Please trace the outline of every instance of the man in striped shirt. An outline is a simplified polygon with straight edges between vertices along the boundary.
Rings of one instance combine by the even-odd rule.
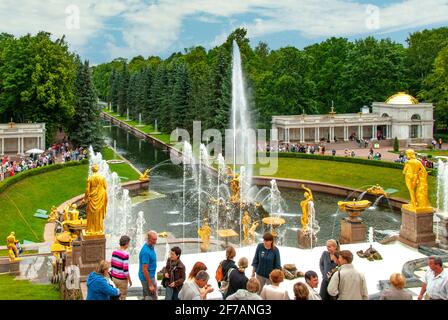
[[[130,238],[124,234],[119,241],[120,249],[113,251],[112,255],[111,264],[112,268],[111,275],[112,280],[117,288],[121,291],[120,300],[126,300],[127,293],[128,289],[128,284],[132,287],[132,282],[129,273],[129,254],[127,251],[128,246],[129,248]]]

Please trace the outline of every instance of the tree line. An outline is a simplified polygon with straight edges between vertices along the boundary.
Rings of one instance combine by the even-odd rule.
[[[51,40],[51,34],[47,32],[39,32],[34,36],[30,34],[17,38],[10,34],[0,33],[0,122],[8,122],[12,119],[15,123],[37,122],[46,124],[46,143],[51,143],[57,130],[64,129],[75,146],[93,146],[98,149],[102,144],[99,116],[101,111],[97,103],[96,90],[94,86],[88,61],[82,62],[78,56],[68,50],[68,46],[63,37],[55,40]]]
[[[272,115],[321,114],[329,112],[333,102],[337,113],[358,112],[363,105],[369,105],[374,101],[384,101],[391,95],[399,91],[405,91],[423,101],[432,102],[436,105],[436,118],[438,127],[445,128],[448,122],[448,76],[448,27],[416,32],[409,35],[406,47],[389,39],[377,39],[369,37],[351,42],[344,38],[333,37],[300,50],[291,46],[272,51],[264,41],[252,48],[245,29],[239,28],[230,34],[223,44],[207,51],[201,46],[189,48],[173,54],[167,58],[137,56],[128,61],[122,57],[95,67],[92,74],[99,98],[111,103],[113,110],[124,116],[129,108],[130,117],[137,119],[141,112],[144,122],[153,123],[157,119],[161,130],[168,132],[178,127],[190,129],[194,120],[202,121],[203,129],[211,128],[224,129],[229,126],[229,111],[231,103],[231,67],[232,41],[236,40],[241,52],[249,100],[257,127],[269,129]]]

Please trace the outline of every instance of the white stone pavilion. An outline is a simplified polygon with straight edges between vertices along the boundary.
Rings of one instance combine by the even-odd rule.
[[[9,155],[24,155],[26,151],[35,148],[45,150],[45,133],[46,131],[44,123],[17,123],[11,122],[9,123],[0,123],[0,155],[8,154]]]
[[[272,129],[278,129],[278,142],[297,142],[301,143],[327,141],[348,141],[350,137],[360,138],[365,140],[392,139],[396,137],[403,143],[429,143],[433,137],[433,114],[434,106],[430,103],[419,103],[417,99],[403,92],[400,92],[391,96],[384,102],[372,102],[371,109],[367,106],[362,107],[361,112],[357,113],[337,114],[334,110],[328,114],[320,115],[300,115],[272,116]]]

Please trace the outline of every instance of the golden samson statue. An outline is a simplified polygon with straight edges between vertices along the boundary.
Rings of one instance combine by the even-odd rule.
[[[108,199],[107,196],[107,186],[106,181],[104,177],[98,173],[99,168],[98,165],[93,165],[92,170],[93,174],[88,178],[86,191],[84,199],[86,204],[87,222],[86,235],[104,235],[104,227],[103,222],[105,217]]]
[[[406,156],[408,160],[404,166],[403,173],[405,176],[406,185],[409,191],[410,197],[410,204],[404,204],[403,208],[409,211],[417,213],[430,213],[434,211],[430,204],[428,197],[428,190],[427,173],[426,169],[420,161],[416,157],[414,150],[408,149],[406,152]]]

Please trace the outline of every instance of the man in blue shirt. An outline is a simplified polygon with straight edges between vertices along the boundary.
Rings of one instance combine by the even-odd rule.
[[[139,254],[139,277],[142,284],[143,292],[143,296],[144,300],[157,300],[157,284],[155,276],[156,272],[157,263],[157,259],[154,247],[157,242],[157,232],[153,231],[149,231],[147,235],[147,243],[144,244]]]

